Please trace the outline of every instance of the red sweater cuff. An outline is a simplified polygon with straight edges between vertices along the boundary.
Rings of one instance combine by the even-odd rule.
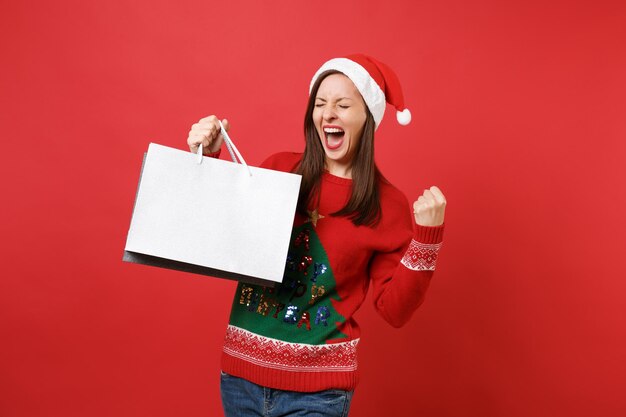
[[[221,153],[221,149],[218,150],[218,151],[211,153],[207,154],[203,154],[204,156],[214,158],[219,158]]]
[[[445,223],[439,226],[429,226],[415,225],[414,234],[414,240],[421,243],[429,244],[433,244],[442,243]]]

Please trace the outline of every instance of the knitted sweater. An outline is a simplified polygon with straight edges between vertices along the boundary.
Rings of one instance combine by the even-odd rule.
[[[355,226],[348,218],[329,215],[344,206],[350,197],[352,180],[334,176],[326,172],[322,178],[319,205],[307,216],[296,214],[283,283],[272,287],[239,283],[235,294],[223,348],[221,364],[223,371],[263,386],[292,391],[311,392],[334,388],[353,390],[358,382],[357,350],[361,331],[353,316],[362,304],[371,284],[375,309],[392,326],[399,327],[406,323],[422,302],[434,270],[443,234],[443,226],[429,227],[414,225],[409,204],[404,194],[387,182],[380,182],[381,220],[376,227]],[[288,172],[293,171],[303,154],[279,153],[267,159],[261,167]]]

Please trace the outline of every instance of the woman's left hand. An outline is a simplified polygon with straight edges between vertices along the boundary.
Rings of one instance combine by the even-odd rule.
[[[438,187],[433,186],[428,189],[424,190],[423,195],[418,198],[413,204],[414,217],[417,224],[423,226],[438,226],[444,223],[446,200],[444,195]]]

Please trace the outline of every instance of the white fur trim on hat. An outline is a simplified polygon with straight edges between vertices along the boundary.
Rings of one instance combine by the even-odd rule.
[[[354,83],[372,114],[377,128],[383,117],[386,106],[386,101],[384,93],[376,82],[360,64],[346,58],[334,58],[323,64],[313,77],[310,85],[309,94],[318,77],[324,72],[330,70],[336,70],[344,74]]]

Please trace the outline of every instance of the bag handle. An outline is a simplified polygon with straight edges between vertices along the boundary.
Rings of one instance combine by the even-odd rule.
[[[238,159],[240,164],[244,165],[248,172],[251,177],[252,175],[251,170],[241,155],[239,151],[227,133],[221,121],[218,120],[225,143],[228,150],[234,163],[238,163]],[[201,165],[203,158],[203,146],[204,145],[200,144],[197,151],[198,158],[197,162]]]

